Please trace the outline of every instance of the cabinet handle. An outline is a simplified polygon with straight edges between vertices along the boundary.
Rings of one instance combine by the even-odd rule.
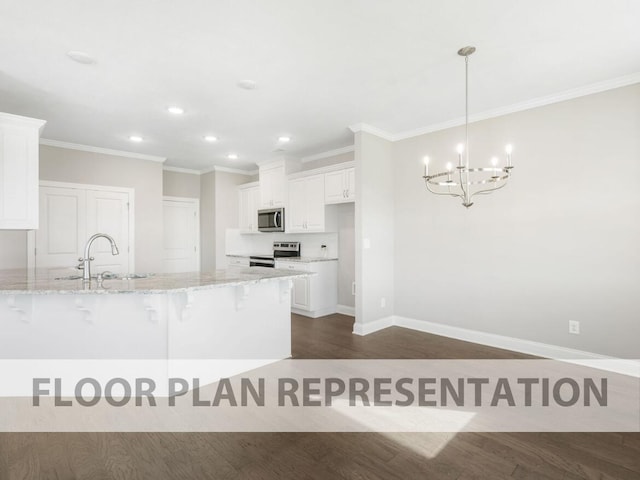
[[[348,193],[350,192],[348,188],[346,191],[346,198],[349,198],[350,194]]]

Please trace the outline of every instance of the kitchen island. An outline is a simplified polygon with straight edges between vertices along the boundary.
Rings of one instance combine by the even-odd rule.
[[[26,270],[0,270],[0,358],[9,359],[281,359],[291,356],[290,296],[292,280],[310,273],[255,267],[251,268],[236,268],[208,273],[163,274],[146,278],[93,280],[88,284],[80,280],[54,280],[43,274],[28,275]]]

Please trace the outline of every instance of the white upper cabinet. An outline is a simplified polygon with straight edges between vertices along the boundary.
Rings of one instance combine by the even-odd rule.
[[[250,184],[248,185],[243,185],[238,188],[239,204],[239,228],[242,233],[252,233],[258,231],[258,223],[257,212],[260,207],[260,187],[256,184]]]
[[[40,132],[46,122],[42,120],[33,119],[4,113],[0,113],[0,229],[30,230],[38,228],[39,224],[38,212],[39,168],[39,140]]]
[[[325,174],[325,203],[330,204],[345,203],[355,201],[355,168],[350,168],[331,172]]]
[[[259,174],[260,208],[284,207],[286,199],[286,172],[284,163],[279,163],[265,165],[259,167]]]
[[[287,231],[292,233],[321,232],[325,231],[324,182],[324,175],[314,175],[289,181],[289,206],[287,212]]]

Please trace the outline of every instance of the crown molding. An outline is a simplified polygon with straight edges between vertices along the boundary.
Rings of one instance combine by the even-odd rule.
[[[12,124],[20,124],[26,126],[37,127],[40,133],[47,122],[44,120],[12,114],[3,112],[0,112],[0,122],[9,122]]]
[[[322,167],[306,170],[302,170],[291,174],[286,177],[289,179],[296,179],[321,174],[323,174],[355,167],[355,161],[347,161]]]
[[[163,163],[166,161],[166,157],[155,156],[133,152],[129,152],[85,145],[66,142],[42,138],[41,138],[39,143],[42,145],[68,149],[117,156],[138,159]]]
[[[166,166],[163,166],[163,170],[165,171],[177,173],[191,174],[196,175],[200,175],[202,171],[198,170],[179,167],[169,166],[164,165]]]
[[[249,170],[251,171],[245,170],[232,168],[228,167],[218,166],[213,166],[213,167],[200,171],[200,174],[204,174],[214,172],[219,172],[239,174],[249,176],[257,175],[259,170]]]
[[[305,163],[317,160],[328,158],[339,155],[352,152],[355,150],[355,146],[353,145],[348,146],[331,150],[308,156],[300,158],[301,163]]]
[[[389,141],[394,141],[394,134],[391,133],[369,124],[363,123],[360,123],[349,126],[349,129],[354,133],[363,132],[371,134],[379,137]]]
[[[498,117],[569,100],[614,89],[638,83],[640,83],[640,71],[636,73],[568,90],[555,94],[545,96],[478,113],[470,116],[468,121],[472,123]],[[449,121],[391,135],[394,141],[402,140],[462,125],[466,122],[463,116]]]
[[[470,115],[469,124],[514,113],[565,101],[610,90],[640,83],[640,72],[571,89],[555,94],[549,95]],[[451,120],[415,129],[397,133],[391,133],[368,124],[360,123],[348,127],[355,133],[360,131],[372,134],[384,139],[394,142],[458,126],[464,125],[465,121],[464,117],[460,117]]]

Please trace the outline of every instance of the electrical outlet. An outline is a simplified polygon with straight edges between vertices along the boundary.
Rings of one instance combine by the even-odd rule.
[[[382,297],[380,301],[380,304],[381,308],[385,308],[386,306],[386,298],[384,297]]]
[[[356,296],[356,285],[355,281],[353,282],[352,283],[352,295]]]
[[[574,321],[570,320],[569,323],[569,333],[572,334],[576,334],[576,335],[580,334],[580,322],[578,321]]]

